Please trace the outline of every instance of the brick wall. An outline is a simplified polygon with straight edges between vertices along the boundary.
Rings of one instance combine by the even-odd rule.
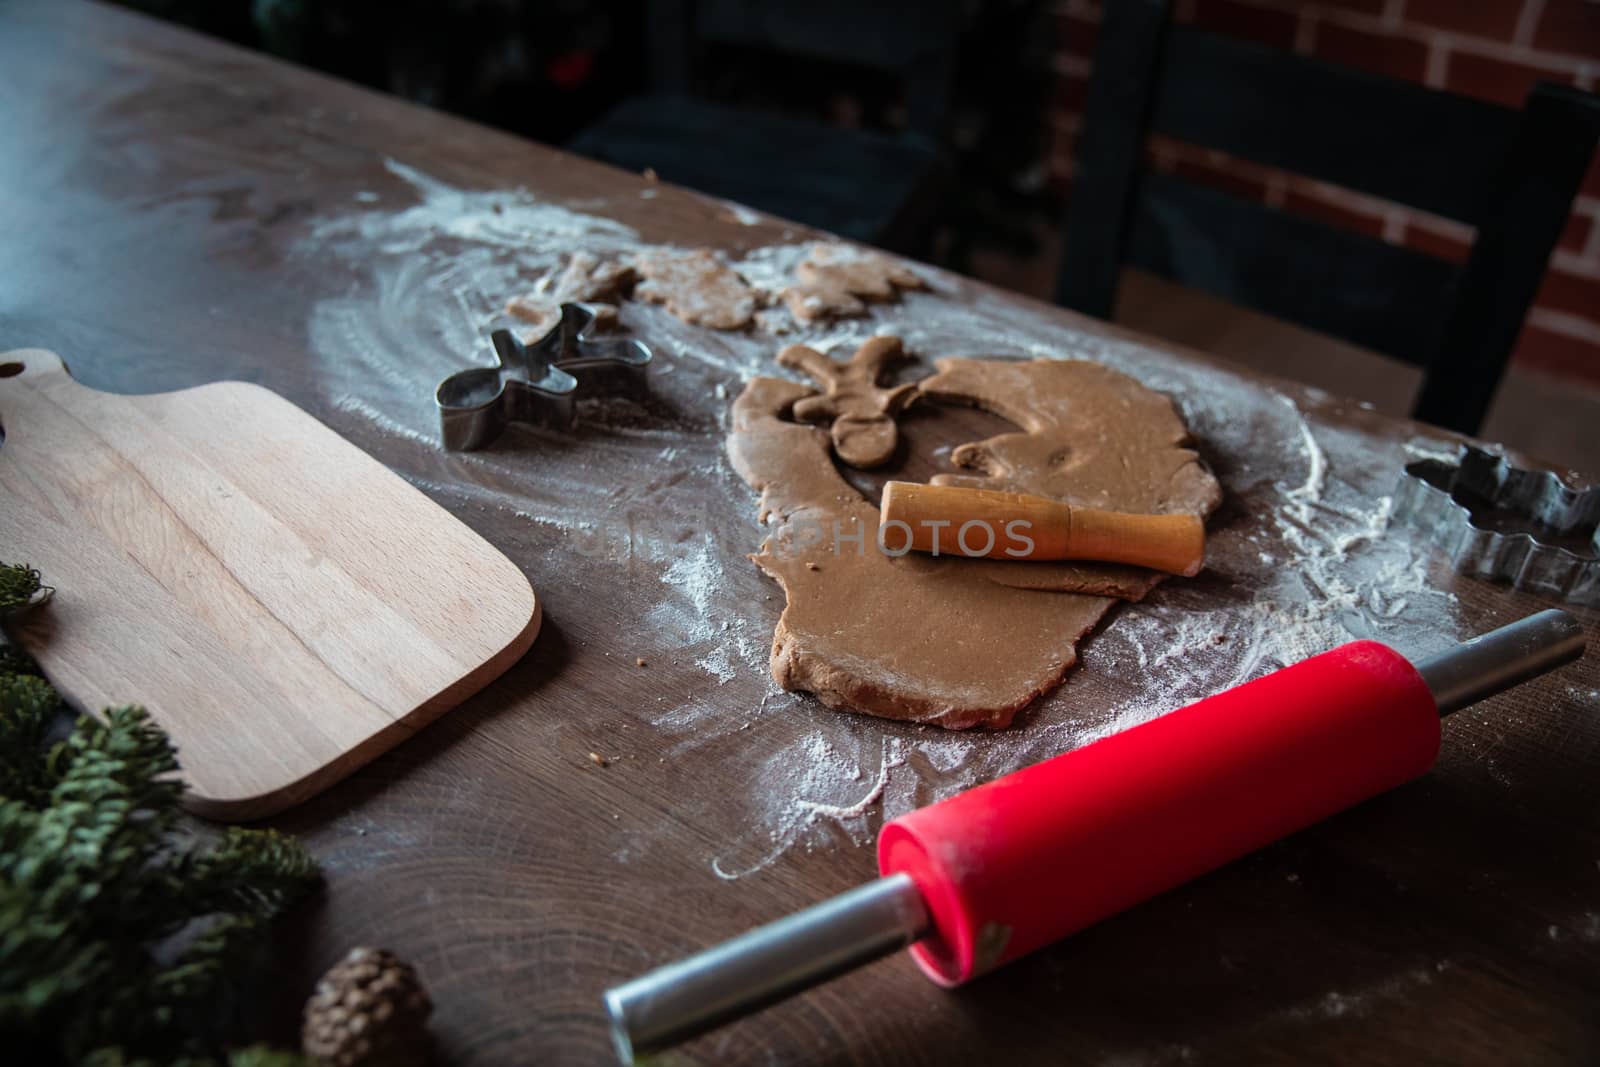
[[[1600,0],[1175,0],[1175,18],[1197,26],[1386,75],[1519,107],[1535,80],[1549,80],[1600,90]],[[1149,166],[1337,225],[1457,261],[1464,260],[1474,233],[1470,226],[1165,138],[1154,138],[1147,149]],[[1520,364],[1600,382],[1600,164],[1590,169],[1513,358]],[[1055,62],[1058,91],[1053,118],[1050,169],[1055,184],[1069,189],[1101,7],[1099,0],[1062,0],[1057,9],[1059,48]]]

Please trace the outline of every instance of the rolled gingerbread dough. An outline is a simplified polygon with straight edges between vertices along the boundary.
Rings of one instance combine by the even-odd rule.
[[[1021,709],[1058,684],[1076,661],[1076,645],[1117,599],[1141,598],[1163,576],[1137,568],[1093,563],[1032,563],[909,554],[895,558],[877,548],[878,509],[842,478],[832,461],[827,431],[791,421],[793,406],[813,391],[792,381],[760,377],[751,380],[736,401],[727,446],[733,467],[760,494],[759,517],[773,529],[752,559],[784,588],[787,601],[775,630],[770,669],[785,689],[810,691],[830,707],[957,728],[1008,726]],[[937,481],[1000,487],[1123,511],[1211,513],[1220,501],[1220,488],[1190,446],[1185,429],[1170,400],[1099,364],[1061,361],[941,360],[920,391],[932,400],[977,405],[1012,419],[1021,430],[956,450],[970,474],[938,476]]]

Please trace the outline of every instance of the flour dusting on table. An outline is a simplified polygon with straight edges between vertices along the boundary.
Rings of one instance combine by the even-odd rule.
[[[692,328],[658,307],[624,303],[620,323],[654,346],[650,402],[591,406],[570,436],[515,428],[497,447],[464,456],[439,452],[432,390],[445,375],[489,360],[487,337],[510,294],[532,290],[577,251],[626,256],[652,248],[629,226],[518,190],[463,190],[392,160],[388,168],[406,190],[313,224],[301,251],[346,263],[349,293],[318,305],[310,326],[310,346],[327,363],[331,410],[373,429],[406,453],[413,480],[471,517],[471,507],[503,509],[526,522],[526,543],[519,559],[558,617],[564,590],[618,590],[614,659],[691,662],[707,681],[692,694],[663,692],[638,715],[662,760],[692,749],[713,748],[727,780],[682,798],[678,817],[743,828],[703,860],[723,879],[753,875],[793,848],[867,847],[882,821],[1356,638],[1379,638],[1410,654],[1433,652],[1460,636],[1454,597],[1440,593],[1430,557],[1389,525],[1391,490],[1405,462],[1451,447],[1424,437],[1404,445],[1376,441],[1318,417],[1339,402],[1309,389],[1267,386],[1212,362],[1182,359],[1124,338],[1016,315],[942,270],[916,266],[931,288],[873,308],[866,317],[813,326],[787,322],[784,337]],[[1212,526],[1207,568],[1196,580],[1167,582],[1141,603],[1123,604],[1083,647],[1080,668],[1006,732],[965,734],[836,713],[776,688],[767,670],[768,646],[782,598],[744,557],[761,539],[748,492],[723,459],[727,398],[754,374],[789,376],[772,358],[784,343],[848,350],[888,332],[928,364],[943,355],[1099,360],[1173,397],[1229,495]],[[729,257],[729,263],[752,287],[775,292],[814,242],[803,240]],[[643,613],[623,614],[621,589],[651,605]],[[1080,700],[1080,677],[1101,679],[1094,704]]]

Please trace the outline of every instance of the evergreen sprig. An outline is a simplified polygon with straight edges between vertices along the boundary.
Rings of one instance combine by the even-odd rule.
[[[305,1062],[300,1057],[257,1047],[224,1054],[220,1007],[234,991],[234,979],[258,969],[271,922],[320,880],[316,865],[295,840],[274,831],[230,828],[207,850],[185,841],[178,825],[183,787],[170,738],[137,706],[107,709],[102,717],[80,716],[64,740],[48,741],[63,702],[25,656],[0,648],[0,1032],[13,1038],[3,1057],[14,1062],[111,1067],[287,1067]],[[37,572],[0,565],[0,606],[34,602],[41,588]]]
[[[39,571],[24,564],[16,565],[0,565],[0,617],[13,614],[48,598],[54,591],[53,587],[43,586]]]

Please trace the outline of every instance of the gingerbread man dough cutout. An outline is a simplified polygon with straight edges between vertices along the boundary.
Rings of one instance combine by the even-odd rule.
[[[878,382],[891,366],[908,358],[898,337],[875,337],[860,346],[850,360],[841,363],[804,345],[791,345],[776,356],[780,365],[804,372],[824,388],[822,394],[804,398],[795,403],[793,413],[796,419],[816,423],[831,423],[831,437],[834,451],[842,461],[861,470],[881,465],[892,457],[899,439],[895,418],[917,394],[916,382],[887,388]]]

